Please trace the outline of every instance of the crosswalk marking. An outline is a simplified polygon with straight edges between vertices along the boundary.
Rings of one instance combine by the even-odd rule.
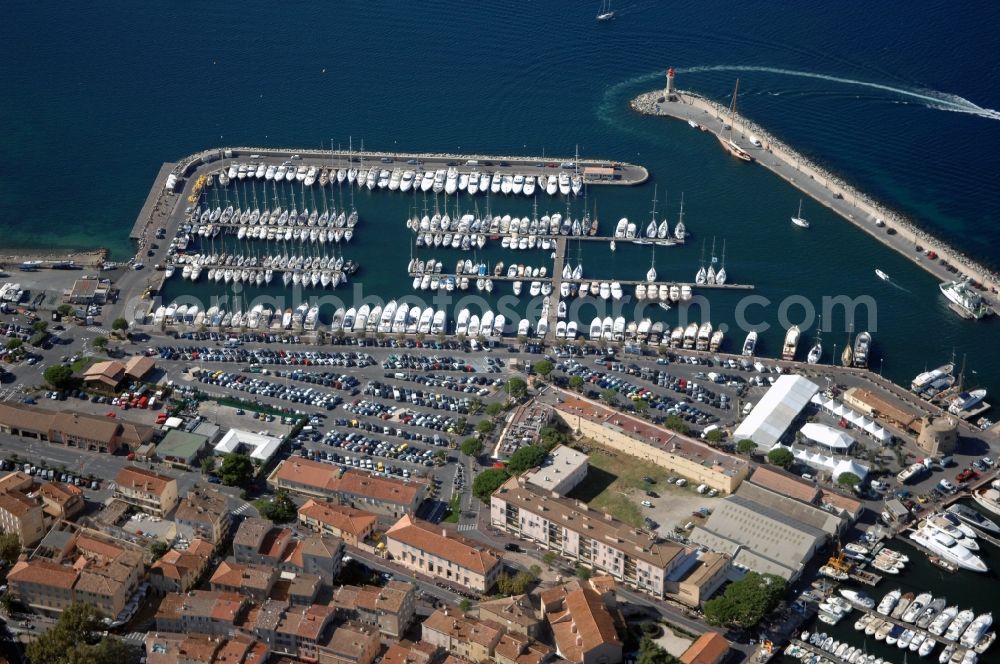
[[[140,643],[144,641],[146,637],[146,633],[140,632],[132,632],[122,638],[127,641],[132,641]]]
[[[243,503],[243,504],[234,510],[233,509],[233,514],[237,515],[241,515],[248,511],[250,507],[250,503]]]
[[[478,526],[474,523],[470,524],[460,524],[457,529],[459,532],[476,530]]]

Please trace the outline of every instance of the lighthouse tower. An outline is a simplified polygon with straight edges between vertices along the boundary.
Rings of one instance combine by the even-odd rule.
[[[675,71],[672,67],[667,70],[666,75],[666,93],[668,96],[675,93]]]

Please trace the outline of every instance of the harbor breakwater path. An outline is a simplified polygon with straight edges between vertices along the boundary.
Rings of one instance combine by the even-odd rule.
[[[886,208],[841,179],[813,163],[756,124],[738,114],[732,115],[729,109],[695,93],[677,91],[668,98],[662,89],[640,94],[629,103],[634,111],[648,115],[670,117],[686,121],[693,121],[720,139],[729,140],[728,122],[732,124],[732,140],[753,157],[755,161],[828,208],[943,281],[958,278],[941,264],[942,259],[985,287],[984,298],[994,309],[998,308],[1000,289],[1000,275],[996,274],[919,228],[900,214]],[[927,258],[926,251],[935,251],[938,259]],[[760,142],[759,146],[751,143],[751,136]]]

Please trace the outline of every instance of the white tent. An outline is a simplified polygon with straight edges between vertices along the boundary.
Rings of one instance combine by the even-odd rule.
[[[813,441],[832,450],[842,451],[846,452],[855,444],[855,440],[842,431],[826,425],[815,423],[807,423],[800,429],[800,433],[808,439]]]
[[[863,480],[867,475],[870,469],[849,458],[837,458],[793,447],[789,448],[796,460],[815,469],[829,473],[836,480],[843,472],[850,472],[855,474]]]
[[[750,413],[737,428],[733,435],[733,440],[750,439],[765,451],[769,451],[782,437],[792,423],[818,392],[819,386],[800,376],[790,375],[780,376]]]

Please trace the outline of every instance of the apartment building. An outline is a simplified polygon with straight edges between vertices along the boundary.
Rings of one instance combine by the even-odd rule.
[[[357,546],[369,538],[374,531],[378,519],[375,514],[350,507],[309,499],[298,510],[298,517],[299,523],[317,532],[328,534],[341,539],[348,545]]]
[[[282,560],[286,550],[292,542],[293,534],[289,528],[277,528],[270,520],[258,518],[247,518],[242,521],[233,537],[233,545],[234,559],[240,563],[269,566],[278,566]]]
[[[185,495],[178,505],[174,517],[179,533],[189,538],[196,537],[217,545],[225,539],[231,527],[232,517],[228,507],[226,496],[215,490],[200,486],[196,486]]]
[[[235,593],[248,597],[257,602],[263,602],[267,600],[278,577],[278,571],[276,567],[239,563],[223,560],[219,564],[214,571],[210,579],[210,586],[213,591]]]
[[[499,664],[539,664],[551,658],[553,651],[547,646],[537,642],[524,634],[509,631],[501,624],[487,620],[476,620],[449,609],[440,609],[426,619],[422,625],[422,642],[447,651],[452,656],[471,662],[493,661]]]
[[[171,549],[151,566],[149,576],[149,581],[152,586],[162,593],[186,592],[192,588],[207,569],[213,553],[214,547],[210,542],[195,538],[185,550]]]
[[[542,605],[543,613],[547,619],[555,641],[557,654],[571,664],[619,664],[623,658],[623,645],[615,627],[613,618],[600,594],[590,587],[584,586],[570,589],[554,598],[544,599]]]
[[[11,491],[4,493],[0,493],[0,528],[3,532],[16,534],[24,547],[31,547],[38,543],[45,534],[45,528],[42,503],[18,491]]]
[[[237,633],[238,626],[242,625],[250,605],[249,598],[232,592],[193,590],[183,594],[169,594],[163,599],[155,616],[155,624],[157,632],[198,633],[226,637],[230,637]]]
[[[377,627],[385,640],[398,640],[413,622],[415,614],[416,588],[412,583],[393,580],[383,587],[373,586],[342,586],[336,590],[332,603],[341,614],[358,623]]]
[[[316,576],[324,585],[331,586],[341,567],[345,549],[343,541],[331,535],[323,534],[313,534],[292,541],[286,549],[280,564],[280,569],[285,572]]]

